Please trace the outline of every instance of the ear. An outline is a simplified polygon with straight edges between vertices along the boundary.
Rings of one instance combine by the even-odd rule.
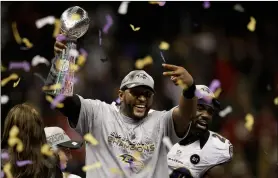
[[[124,91],[120,90],[118,92],[119,99],[120,97],[120,102],[122,102],[124,98]]]

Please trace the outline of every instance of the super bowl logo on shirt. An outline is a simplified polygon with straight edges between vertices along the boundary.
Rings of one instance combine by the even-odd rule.
[[[200,162],[200,158],[199,155],[195,154],[190,157],[190,162],[193,164],[198,164]]]
[[[129,167],[128,167],[132,172],[137,173],[138,173],[145,167],[143,162],[139,160],[138,160],[133,156],[128,154],[124,154],[119,156],[121,157],[119,158],[122,158],[122,160],[124,163],[128,163],[129,165]]]

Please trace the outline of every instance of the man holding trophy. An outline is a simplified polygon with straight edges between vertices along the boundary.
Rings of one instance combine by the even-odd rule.
[[[89,132],[98,140],[99,144],[93,145],[86,143],[86,166],[99,162],[103,165],[99,168],[93,169],[86,172],[86,178],[92,178],[96,177],[100,178],[115,177],[116,173],[120,177],[145,178],[168,178],[167,153],[166,146],[162,143],[162,139],[166,136],[175,144],[181,140],[186,136],[189,123],[196,113],[197,101],[195,95],[195,84],[193,78],[183,67],[167,64],[162,65],[168,71],[163,73],[164,76],[169,76],[175,85],[182,83],[184,87],[183,91],[181,95],[179,105],[168,111],[157,111],[151,109],[155,92],[153,78],[143,70],[134,70],[124,77],[121,83],[119,91],[120,105],[118,106],[106,103],[96,99],[85,99],[79,95],[73,94],[73,84],[72,80],[74,72],[70,68],[71,63],[75,64],[75,58],[70,55],[69,51],[75,48],[76,39],[85,34],[88,29],[89,23],[89,19],[86,11],[79,7],[75,6],[66,10],[63,14],[61,18],[62,23],[61,30],[66,39],[57,39],[54,49],[56,55],[56,59],[61,61],[58,66],[53,63],[45,85],[61,84],[63,88],[45,92],[54,97],[60,95],[65,96],[63,108],[56,108],[61,112],[75,125],[75,130],[83,136]],[[78,20],[71,18],[72,14],[77,14],[81,17]]]

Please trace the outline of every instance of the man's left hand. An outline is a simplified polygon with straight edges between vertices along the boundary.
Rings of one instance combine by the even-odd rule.
[[[189,87],[193,84],[193,77],[190,75],[186,69],[180,66],[177,66],[169,64],[162,64],[162,66],[166,69],[171,71],[163,72],[164,77],[165,76],[171,76],[171,79],[175,85],[178,85],[182,87],[182,89],[185,89]]]

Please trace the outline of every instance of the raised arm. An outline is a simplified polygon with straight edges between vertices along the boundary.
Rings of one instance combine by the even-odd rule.
[[[169,70],[169,71],[163,73],[164,76],[171,76],[171,80],[173,81],[175,85],[179,85],[183,88],[183,92],[180,98],[179,106],[174,109],[172,116],[174,124],[175,130],[177,136],[182,137],[186,134],[188,127],[189,124],[192,118],[196,115],[197,99],[195,96],[195,89],[196,89],[194,81],[192,77],[187,71],[187,70],[182,67],[168,64],[163,64],[164,69]]]

